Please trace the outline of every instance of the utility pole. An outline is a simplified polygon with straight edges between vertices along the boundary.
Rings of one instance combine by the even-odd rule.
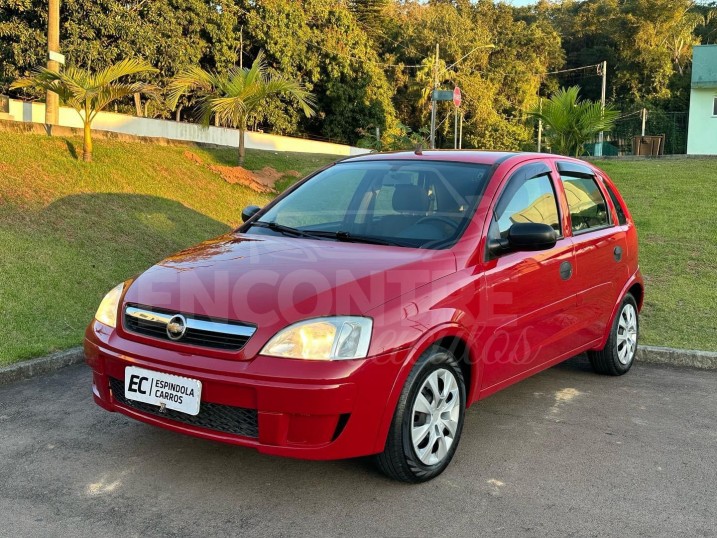
[[[645,136],[646,131],[646,127],[647,109],[643,108],[641,112],[642,112],[641,117],[642,115],[641,130],[641,136]]]
[[[540,118],[539,117],[538,128],[538,129],[537,152],[540,153],[542,149],[542,119]],[[543,100],[541,96],[539,103],[539,111],[542,115],[542,104]]]
[[[606,104],[606,85],[607,63],[606,61],[603,61],[601,65],[602,82],[601,95],[601,109],[604,116],[604,112]],[[601,130],[599,134],[598,146],[595,152],[595,156],[602,156],[603,152],[604,132]]]
[[[50,59],[59,52],[60,46],[59,32],[60,22],[60,0],[49,0],[48,13],[48,28],[47,32],[48,48],[48,54],[47,69],[54,72],[59,72],[60,63],[54,59]],[[57,125],[59,118],[59,97],[56,93],[48,91],[46,97],[45,123],[48,125]]]
[[[461,111],[460,117],[459,136],[458,149],[462,149],[462,140],[463,124],[464,114],[462,110]]]
[[[433,92],[437,89],[439,84],[438,75],[439,47],[438,42],[436,45],[436,50],[434,64],[433,68],[434,72],[434,80],[433,89],[431,93],[432,110],[431,113],[430,140],[430,148],[435,150],[435,132],[436,122],[437,104],[433,97]]]

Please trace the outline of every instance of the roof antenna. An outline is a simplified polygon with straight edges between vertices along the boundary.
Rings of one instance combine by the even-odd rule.
[[[419,142],[416,146],[414,152],[417,155],[423,155],[422,148],[422,144]]]

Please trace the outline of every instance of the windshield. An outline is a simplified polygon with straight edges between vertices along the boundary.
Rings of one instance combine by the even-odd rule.
[[[244,231],[251,234],[290,235],[297,237],[320,238],[421,248],[446,248],[454,244],[464,231],[474,212],[488,178],[489,165],[433,161],[396,160],[392,161],[354,162],[340,163],[319,173],[280,200]]]

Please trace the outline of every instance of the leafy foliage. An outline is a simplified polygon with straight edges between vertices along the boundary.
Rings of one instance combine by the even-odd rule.
[[[193,93],[198,99],[198,118],[207,126],[213,116],[218,124],[240,129],[239,150],[239,165],[243,164],[245,154],[244,134],[250,121],[269,98],[274,96],[289,97],[297,103],[306,116],[312,116],[314,112],[314,97],[298,82],[287,78],[281,75],[268,73],[264,54],[260,51],[250,68],[240,68],[234,67],[223,73],[205,71],[199,67],[191,67],[182,71],[173,79],[168,88],[168,99],[171,107],[175,107],[179,99],[187,93]]]
[[[428,126],[430,115],[429,95],[437,75],[439,86],[449,89],[460,85],[464,96],[464,146],[503,149],[526,148],[535,135],[527,113],[541,96],[549,95],[562,86],[580,85],[585,98],[599,99],[602,82],[596,70],[546,74],[608,61],[607,97],[624,109],[686,111],[689,95],[692,45],[717,41],[716,5],[688,0],[593,0],[554,2],[543,0],[524,8],[494,1],[346,0],[62,0],[61,51],[77,66],[99,70],[128,57],[141,57],[159,70],[141,75],[141,79],[164,88],[177,74],[193,67],[222,74],[265,51],[267,73],[305,82],[305,89],[316,95],[316,114],[308,118],[294,100],[269,95],[255,110],[246,127],[284,134],[303,134],[354,143],[378,127],[386,135],[404,124],[415,133]],[[45,60],[46,0],[0,0],[0,90]],[[438,146],[452,146],[452,104],[438,103]],[[186,118],[199,102],[197,94],[186,93],[178,100],[176,116]],[[142,113],[164,118],[173,114],[161,101],[146,101]],[[131,97],[114,102],[122,112],[135,112]],[[42,96],[30,88],[20,95],[31,98]],[[436,43],[440,48],[440,59],[435,63]]]
[[[534,117],[543,121],[546,127],[546,135],[553,152],[565,155],[578,157],[584,152],[584,144],[601,131],[609,131],[613,127],[615,119],[619,116],[619,112],[609,105],[603,110],[600,103],[579,99],[579,87],[574,86],[556,91],[540,108],[535,108],[529,113]]]
[[[143,82],[128,82],[119,80],[130,76],[153,72],[157,70],[143,60],[133,59],[126,59],[96,72],[71,66],[58,73],[42,67],[36,69],[32,76],[19,79],[12,84],[10,88],[32,88],[43,91],[50,91],[56,93],[64,103],[77,111],[84,124],[84,141],[83,156],[85,161],[92,161],[91,125],[97,114],[113,102],[138,93],[146,93],[153,94],[157,91],[155,87]]]
[[[390,151],[423,148],[428,148],[430,134],[428,129],[422,129],[418,132],[414,132],[411,128],[399,122],[396,126],[381,133],[378,139],[375,134],[367,133],[358,141],[357,146],[378,151]]]

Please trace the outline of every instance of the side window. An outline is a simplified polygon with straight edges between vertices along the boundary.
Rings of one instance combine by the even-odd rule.
[[[573,232],[580,232],[609,225],[610,221],[607,205],[601,191],[594,178],[584,176],[578,177],[572,176],[568,173],[562,173],[561,177],[570,211]]]
[[[614,191],[608,183],[604,182],[603,183],[611,199],[614,206],[615,206],[619,224],[624,226],[627,222],[627,219],[624,210],[617,197]]]
[[[498,202],[494,212],[494,218],[489,232],[491,237],[497,239],[507,237],[509,228],[515,223],[541,223],[551,225],[561,236],[560,222],[555,193],[550,178],[546,173],[538,176],[526,179],[518,174],[510,179]]]

